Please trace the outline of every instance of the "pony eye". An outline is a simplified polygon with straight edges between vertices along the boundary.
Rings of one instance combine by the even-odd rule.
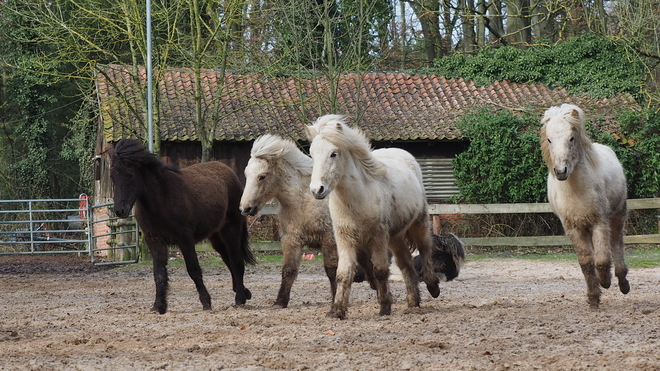
[[[330,154],[330,158],[333,158],[337,156],[337,152],[335,151],[334,151]]]
[[[574,141],[574,137],[571,137],[570,140],[570,142],[573,142]]]
[[[552,143],[552,142],[549,138],[547,139],[548,143]]]
[[[263,181],[266,177],[265,175],[260,175],[258,178],[259,181]]]

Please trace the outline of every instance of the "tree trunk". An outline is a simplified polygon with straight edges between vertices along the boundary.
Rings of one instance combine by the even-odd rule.
[[[416,15],[420,22],[424,39],[428,65],[432,66],[435,59],[443,54],[440,51],[442,47],[442,41],[439,29],[439,8],[440,10],[439,0],[415,0],[410,3]]]

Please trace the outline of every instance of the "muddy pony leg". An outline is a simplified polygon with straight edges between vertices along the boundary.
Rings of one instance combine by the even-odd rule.
[[[354,277],[356,262],[356,242],[348,239],[337,238],[337,245],[338,262],[337,273],[337,289],[335,299],[327,316],[341,319],[345,319],[347,314],[351,287]]]
[[[434,299],[440,295],[439,279],[434,270],[433,263],[433,239],[430,231],[426,214],[422,214],[411,226],[408,230],[406,236],[409,242],[413,244],[418,249],[422,268],[422,279],[425,283],[428,291]]]
[[[145,240],[153,259],[153,272],[156,289],[156,297],[153,305],[152,310],[162,314],[166,313],[168,305],[167,302],[168,280],[167,264],[168,260],[168,252],[166,244],[158,239],[151,239],[147,237]]]
[[[594,261],[591,234],[584,230],[573,229],[567,229],[567,234],[575,248],[579,263],[587,285],[587,297],[591,309],[599,309],[601,290],[596,272],[596,267]]]
[[[203,282],[202,272],[195,249],[195,244],[191,241],[187,241],[179,244],[180,250],[183,256],[188,274],[195,284],[203,310],[212,310],[211,302],[211,298]]]
[[[302,244],[289,236],[288,234],[285,234],[282,239],[283,262],[281,274],[282,279],[279,291],[275,303],[273,304],[273,308],[287,308],[290,298],[290,294],[292,286],[298,275],[300,262],[301,262]]]
[[[388,249],[384,248],[390,244],[383,239],[377,238],[369,248],[371,252],[371,260],[373,264],[374,278],[375,276],[377,294],[380,306],[380,315],[390,315],[391,313],[392,298],[389,287],[389,262]]]
[[[407,295],[406,294],[407,303],[409,308],[419,307],[421,299],[420,300],[419,281],[418,276],[415,271],[412,262],[410,250],[406,244],[403,236],[397,236],[390,239],[390,248],[394,255],[397,265],[400,269],[405,282]]]
[[[366,250],[362,249],[358,249],[357,254],[357,262],[360,266],[372,290],[377,290],[376,280],[374,276],[373,267],[373,263],[372,263],[370,254]]]
[[[623,294],[627,294],[630,290],[630,285],[626,277],[628,272],[628,268],[626,264],[624,255],[625,245],[623,241],[624,227],[626,216],[616,215],[611,218],[610,225],[612,254],[615,268],[615,275],[618,279],[618,283],[620,290]]]
[[[337,272],[338,262],[337,249],[335,243],[334,238],[330,236],[324,237],[320,247],[324,262],[324,267],[325,271],[330,283],[331,295],[331,302],[334,302],[336,294],[337,288]]]
[[[612,276],[611,271],[611,262],[612,258],[611,251],[611,232],[608,224],[600,223],[595,225],[592,232],[592,244],[594,251],[594,258],[596,271],[601,287],[607,289],[611,286],[611,280]]]
[[[238,247],[240,242],[240,238],[231,239],[227,242],[227,235],[221,236],[217,233],[212,235],[209,239],[214,249],[218,252],[228,268],[232,277],[232,288],[235,293],[235,305],[244,305],[251,297],[250,291],[246,288],[244,286],[243,280],[245,267],[243,261],[239,255],[238,257]],[[235,248],[228,248],[228,246],[234,246]]]

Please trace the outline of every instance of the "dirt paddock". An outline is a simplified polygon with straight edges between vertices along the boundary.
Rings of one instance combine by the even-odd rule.
[[[424,289],[421,309],[406,310],[403,282],[394,281],[390,284],[396,300],[391,316],[379,317],[375,294],[365,283],[353,285],[348,319],[342,321],[325,317],[329,307],[329,286],[319,262],[306,262],[294,287],[289,309],[270,310],[279,286],[279,267],[263,264],[248,268],[246,285],[254,295],[245,307],[234,309],[229,274],[225,268],[205,268],[205,281],[213,300],[214,311],[202,311],[193,284],[183,268],[171,268],[169,312],[162,316],[149,311],[154,297],[154,284],[149,266],[103,269],[91,266],[86,258],[0,256],[0,370],[461,370],[660,370],[660,268],[632,269],[630,273],[631,293],[624,296],[614,286],[604,292],[600,311],[590,311],[586,302],[585,287],[579,267],[573,263],[499,259],[468,261],[457,280],[442,284],[440,298],[433,300]]]

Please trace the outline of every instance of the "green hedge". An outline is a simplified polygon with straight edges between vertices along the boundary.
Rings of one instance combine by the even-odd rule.
[[[470,203],[547,202],[547,168],[541,157],[538,130],[540,126],[540,116],[529,114],[515,115],[511,112],[484,109],[466,115],[458,122],[458,127],[470,141],[468,149],[458,155],[454,161],[454,174],[461,193],[460,200]],[[587,127],[591,134],[592,140],[608,145],[614,149],[623,165],[627,177],[629,198],[658,197],[660,189],[660,115],[650,111],[639,112],[627,111],[620,115],[618,120],[622,134],[617,137],[610,133],[599,132],[587,121]]]

